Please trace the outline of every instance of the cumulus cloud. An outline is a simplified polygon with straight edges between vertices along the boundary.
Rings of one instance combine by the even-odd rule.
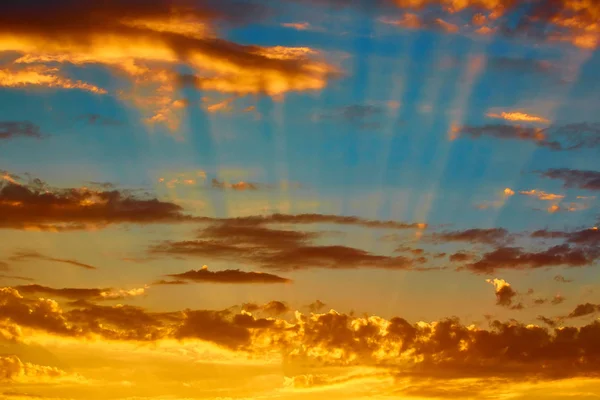
[[[196,282],[219,283],[239,284],[260,283],[264,284],[275,283],[291,283],[291,280],[271,274],[259,272],[249,272],[231,269],[218,271],[210,271],[205,264],[200,270],[192,270],[177,274],[166,275],[177,280],[175,281],[189,281]]]
[[[39,365],[27,362],[23,362],[20,358],[14,355],[0,355],[0,380],[15,383],[22,383],[31,382],[40,383],[44,382],[61,383],[65,383],[69,382],[76,383],[84,383],[85,379],[77,374],[71,374],[58,368],[54,367]]]
[[[495,279],[487,279],[486,282],[491,284],[495,287],[496,303],[497,305],[505,307],[516,310],[517,309],[522,309],[523,307],[522,303],[517,304],[513,304],[513,301],[517,295],[517,292],[513,289],[509,283],[502,279],[493,278]]]
[[[63,310],[50,300],[39,299],[34,301],[25,299],[13,288],[0,289],[0,315],[5,322],[17,324],[22,329],[36,329],[52,334],[84,337],[93,335],[112,340],[158,341],[163,339],[196,340],[208,342],[255,357],[279,352],[287,365],[367,366],[378,367],[382,372],[401,373],[403,377],[436,378],[490,378],[519,379],[525,376],[546,379],[586,376],[598,370],[598,362],[596,341],[600,331],[600,323],[595,322],[579,327],[566,326],[550,331],[537,325],[491,320],[487,328],[474,325],[465,325],[455,318],[442,319],[438,321],[412,323],[400,317],[387,319],[374,315],[356,316],[330,311],[325,313],[305,315],[297,311],[291,319],[255,317],[246,311],[220,310],[188,310],[170,313],[151,313],[139,307],[125,306],[102,306],[81,302],[69,310]]]

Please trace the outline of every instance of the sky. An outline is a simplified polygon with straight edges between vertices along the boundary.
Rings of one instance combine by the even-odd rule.
[[[594,0],[106,0],[19,0],[0,3],[0,397],[12,400],[40,399],[228,399],[300,400],[305,399],[597,399],[600,395],[600,215],[598,205],[600,190],[600,4]]]

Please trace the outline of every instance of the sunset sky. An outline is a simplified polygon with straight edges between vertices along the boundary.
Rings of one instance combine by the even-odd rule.
[[[600,57],[600,2],[593,0],[13,0],[0,3],[0,398],[11,400],[48,399],[212,399],[217,400],[390,399],[596,399],[600,397]]]

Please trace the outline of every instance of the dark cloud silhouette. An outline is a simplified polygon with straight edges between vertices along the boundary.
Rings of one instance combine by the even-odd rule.
[[[51,257],[47,256],[35,251],[19,251],[10,257],[11,262],[12,261],[38,260],[54,262],[66,264],[90,270],[98,269],[96,267],[91,265],[73,260]]]
[[[592,248],[572,247],[567,244],[564,244],[551,247],[545,250],[530,252],[518,247],[500,247],[486,253],[477,261],[466,265],[465,268],[476,273],[491,273],[497,270],[504,269],[512,269],[516,270],[541,268],[554,266],[581,267],[590,265],[600,257],[600,250]]]
[[[19,137],[26,137],[39,139],[43,137],[38,126],[30,122],[26,121],[2,121],[0,124],[0,140],[7,140]]]
[[[41,180],[33,178],[27,183],[21,183],[11,176],[5,177],[0,183],[0,228],[9,229],[25,229],[58,232],[62,231],[86,229],[87,225],[99,227],[115,223],[136,223],[143,224],[150,223],[191,221],[192,218],[183,214],[181,207],[173,203],[160,201],[154,198],[142,198],[126,191],[79,188],[58,189],[50,187]]]
[[[269,269],[282,271],[312,268],[346,269],[359,268],[408,269],[426,262],[424,258],[413,259],[401,256],[395,257],[375,254],[356,248],[338,245],[317,245],[312,242],[319,237],[317,233],[293,230],[284,230],[267,227],[263,223],[272,221],[283,222],[289,220],[290,222],[301,221],[306,223],[326,221],[347,223],[349,222],[358,223],[363,226],[380,226],[375,221],[348,220],[315,215],[304,216],[279,216],[233,219],[213,224],[201,231],[195,240],[177,241],[167,241],[149,248],[152,254],[204,257],[247,263]]]
[[[591,315],[600,312],[600,305],[588,303],[584,303],[586,304],[581,304],[577,305],[575,309],[568,315],[568,318],[574,318]]]
[[[536,171],[541,176],[550,179],[563,181],[563,186],[566,188],[576,188],[595,191],[600,190],[600,172],[588,170],[579,170],[564,168],[558,169],[549,169],[545,171]]]
[[[291,283],[291,280],[271,274],[259,272],[247,272],[239,270],[233,270],[209,271],[207,265],[198,270],[192,270],[178,274],[166,275],[179,281],[190,281],[197,282],[220,283],[240,284],[255,283],[267,284],[271,283]],[[167,283],[173,285],[173,281]]]
[[[471,229],[460,231],[451,231],[431,234],[429,238],[430,239],[435,242],[464,242],[490,244],[498,244],[507,242],[511,240],[511,238],[507,230],[502,228],[493,228],[489,229]]]
[[[574,281],[572,280],[568,279],[561,275],[556,275],[554,278],[555,281],[563,283],[570,283]]]

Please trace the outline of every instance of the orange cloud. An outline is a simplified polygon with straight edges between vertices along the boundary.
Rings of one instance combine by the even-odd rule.
[[[33,67],[14,70],[4,69],[0,69],[0,87],[16,88],[41,87],[67,89],[76,89],[91,92],[97,94],[106,94],[107,91],[95,85],[81,81],[73,81],[67,78],[58,76],[59,69],[42,66]]]
[[[513,290],[509,283],[502,279],[493,278],[495,279],[487,279],[486,282],[492,284],[495,288],[496,300],[496,304],[502,306],[507,307],[511,309],[522,309],[523,305],[520,303],[513,306],[513,299],[517,296],[517,292]]]
[[[524,191],[519,191],[520,194],[528,196],[537,198],[537,199],[545,201],[558,201],[562,200],[566,196],[562,195],[554,194],[541,191],[533,189],[534,190]]]
[[[166,3],[161,1],[145,5],[108,5],[101,9],[92,4],[82,3],[75,7],[69,2],[57,2],[51,11],[25,10],[19,7],[0,8],[0,51],[12,51],[22,54],[13,65],[30,65],[34,73],[27,69],[15,77],[4,72],[0,77],[0,81],[7,85],[38,84],[42,82],[45,86],[78,88],[103,94],[103,90],[82,82],[75,82],[49,74],[48,63],[71,63],[76,65],[99,64],[106,66],[128,78],[135,84],[132,89],[118,94],[141,109],[147,122],[165,124],[172,129],[178,128],[180,116],[176,96],[178,78],[172,67],[179,63],[184,63],[193,70],[194,82],[200,89],[241,94],[263,93],[274,97],[290,91],[318,90],[325,87],[329,79],[338,73],[337,69],[320,58],[316,50],[307,48],[265,47],[238,44],[216,37],[211,26],[220,19],[236,18],[225,8],[202,3],[188,7],[182,12],[183,2]],[[86,24],[71,23],[82,15],[86,15]],[[46,72],[34,72],[39,69]]]
[[[499,113],[490,113],[486,114],[487,117],[507,120],[510,121],[537,122],[546,123],[550,122],[547,119],[537,116],[521,112],[503,112]]]
[[[135,341],[136,346],[172,339],[180,340],[180,346],[186,343],[211,343],[253,358],[279,353],[287,366],[353,366],[376,367],[382,372],[423,379],[503,378],[512,381],[522,376],[536,376],[539,380],[586,376],[597,371],[598,365],[594,344],[600,330],[600,323],[595,322],[579,327],[565,327],[549,331],[536,325],[492,320],[486,329],[477,325],[464,325],[456,317],[430,322],[410,322],[400,317],[387,319],[376,315],[357,316],[331,311],[325,313],[305,315],[296,311],[292,318],[257,317],[239,307],[222,310],[186,310],[179,312],[152,313],[141,308],[124,305],[100,306],[85,302],[74,303],[71,309],[62,309],[54,300],[27,300],[12,288],[1,288],[0,293],[0,316],[4,332],[36,332],[80,338],[94,337],[114,341]],[[21,374],[24,369],[15,359],[7,361],[12,377]],[[588,315],[598,310],[597,305],[583,305],[572,317]],[[521,349],[516,353],[505,349]],[[277,311],[284,311],[278,304]]]

